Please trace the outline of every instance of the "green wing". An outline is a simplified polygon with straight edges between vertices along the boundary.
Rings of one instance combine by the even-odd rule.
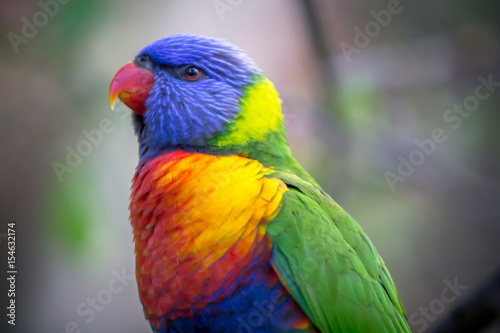
[[[290,189],[284,194],[281,212],[268,224],[267,231],[273,242],[272,258],[274,267],[289,291],[314,324],[324,333],[329,332],[377,332],[411,332],[407,322],[405,312],[389,273],[381,257],[356,221],[325,193],[318,187],[307,182],[292,174],[277,172],[269,176],[283,180]]]

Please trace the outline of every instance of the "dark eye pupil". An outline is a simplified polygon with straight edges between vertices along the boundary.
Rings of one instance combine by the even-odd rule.
[[[196,67],[190,67],[186,69],[186,75],[190,77],[196,77],[198,75],[199,71]]]

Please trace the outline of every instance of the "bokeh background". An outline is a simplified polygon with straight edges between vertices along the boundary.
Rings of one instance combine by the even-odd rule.
[[[472,291],[500,265],[500,118],[498,86],[455,130],[442,118],[447,110],[471,97],[480,83],[478,76],[500,82],[500,2],[491,1],[402,1],[384,26],[371,23],[368,44],[355,36],[375,19],[371,11],[387,10],[396,1],[320,0],[313,1],[267,0],[150,1],[114,0],[61,1],[47,10],[53,15],[40,14],[48,0],[36,1],[1,0],[0,96],[2,116],[0,124],[1,169],[0,178],[0,271],[6,271],[6,235],[8,222],[16,221],[17,241],[17,319],[15,328],[6,324],[5,301],[1,303],[0,330],[4,332],[151,332],[142,314],[135,283],[130,277],[134,274],[133,244],[127,209],[130,183],[138,158],[129,112],[122,104],[112,113],[108,103],[108,85],[115,72],[148,43],[171,34],[187,32],[226,38],[246,50],[278,87],[283,103],[290,144],[298,161],[317,179],[327,192],[359,221],[382,255],[394,279],[415,331],[421,332],[455,305],[440,300],[447,281],[467,286],[456,302]],[[442,129],[447,137],[407,178],[391,187],[386,180],[386,172],[396,173],[401,160],[419,148],[414,141],[428,139],[435,128]],[[112,129],[88,147],[85,133],[98,129],[104,119],[110,120]],[[67,164],[67,154],[79,147],[89,152],[57,175],[53,163]],[[423,320],[419,310],[431,306],[431,317]],[[9,32],[26,39],[14,47]],[[22,27],[35,19],[39,26],[33,31]],[[1,300],[7,295],[5,279],[1,278]],[[346,56],[346,44],[358,49]]]

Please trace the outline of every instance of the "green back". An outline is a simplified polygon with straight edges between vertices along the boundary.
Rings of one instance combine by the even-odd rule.
[[[289,173],[276,172],[268,177],[280,178],[287,184],[289,189],[284,195],[281,211],[268,225],[267,231],[273,242],[272,261],[275,268],[289,291],[314,324],[323,332],[361,332],[365,333],[402,332],[411,332],[407,322],[405,312],[389,273],[382,259],[357,222],[332,199],[317,186]]]

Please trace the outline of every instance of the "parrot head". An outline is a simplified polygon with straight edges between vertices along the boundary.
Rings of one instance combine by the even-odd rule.
[[[161,39],[145,47],[134,59],[119,70],[111,82],[110,91],[110,101],[113,108],[117,97],[133,111],[134,127],[139,140],[141,159],[155,156],[167,151],[179,149],[225,153],[237,151],[242,152],[250,143],[265,142],[270,138],[272,133],[284,133],[280,101],[277,93],[273,85],[249,57],[240,49],[224,40],[188,34],[180,34]]]

